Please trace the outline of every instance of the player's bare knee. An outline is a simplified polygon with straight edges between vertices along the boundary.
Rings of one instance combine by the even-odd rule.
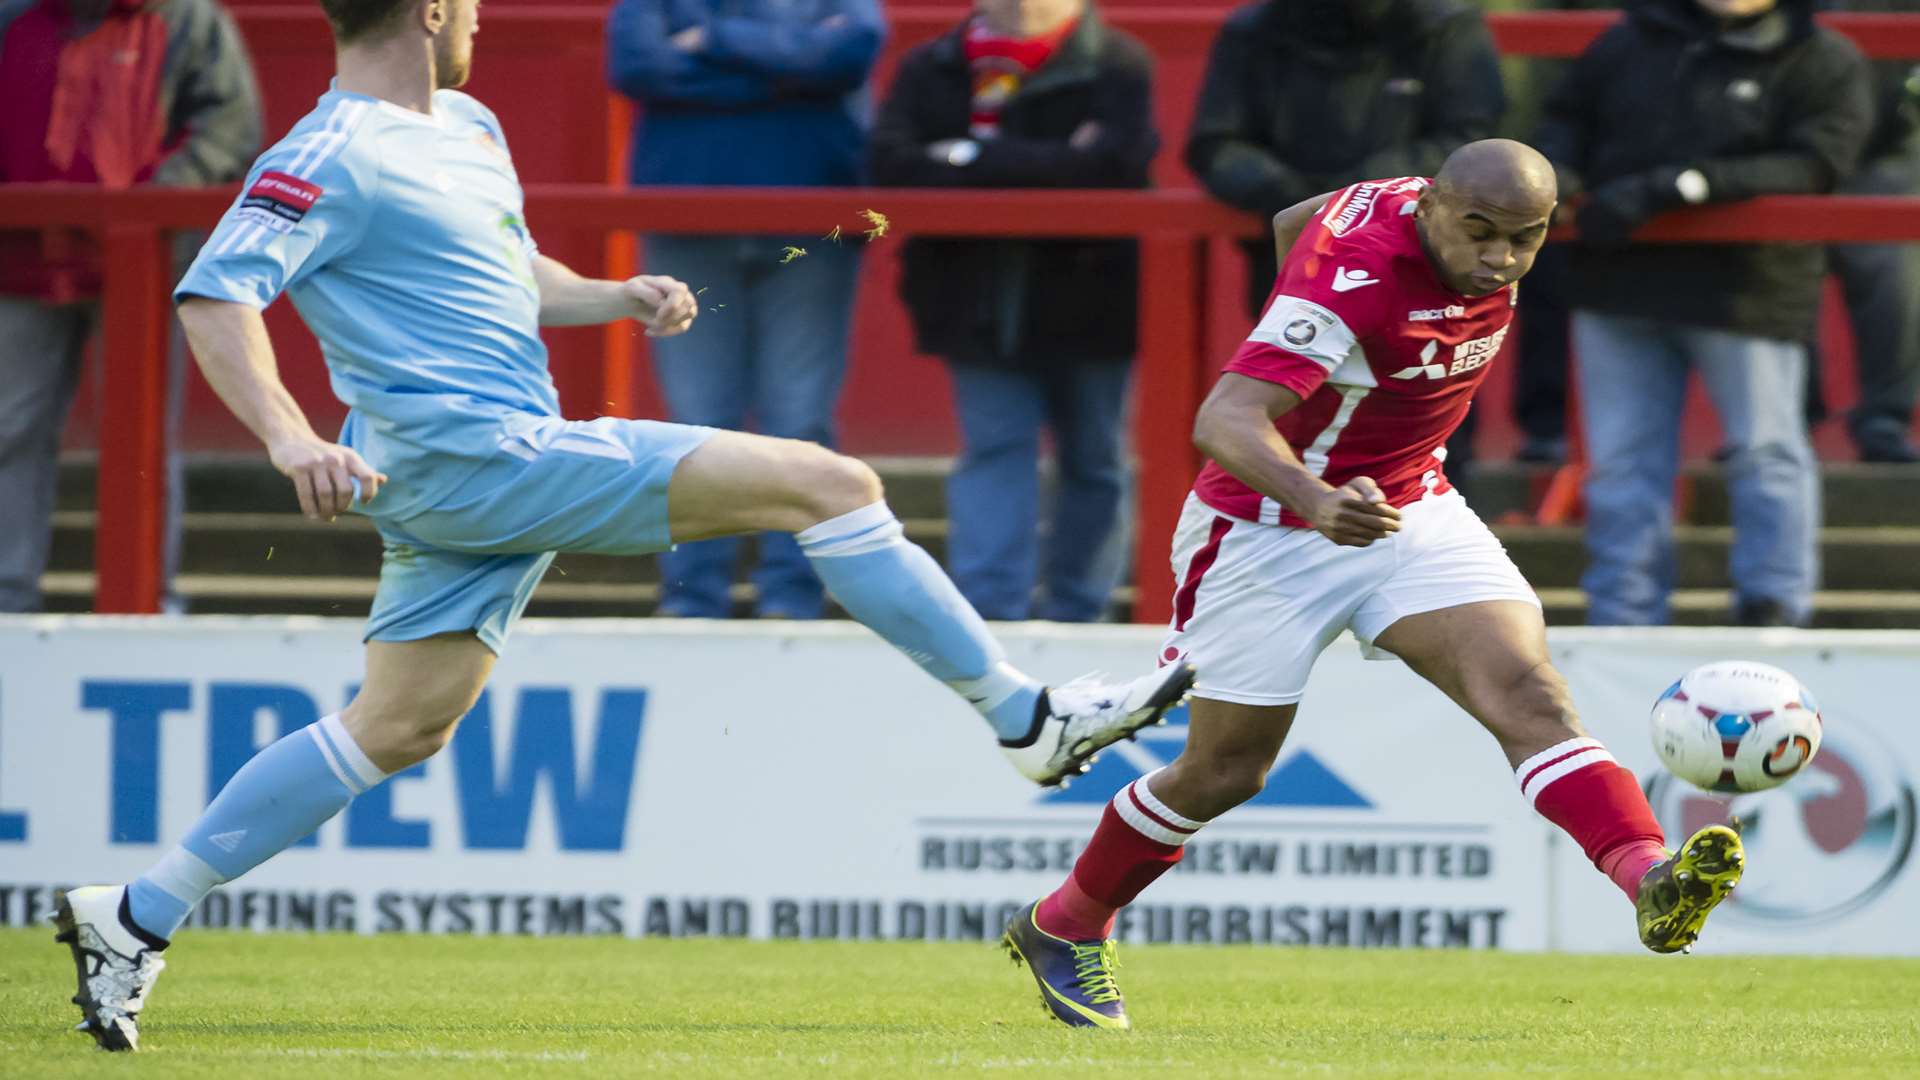
[[[832,519],[878,502],[883,498],[883,486],[877,473],[863,461],[816,447],[817,452],[805,471],[804,507],[812,519],[808,525]]]
[[[1183,755],[1151,784],[1154,793],[1180,814],[1202,821],[1210,820],[1250,800],[1263,790],[1273,758],[1256,755],[1205,756]]]
[[[473,699],[463,694],[408,701],[385,702],[356,699],[342,714],[343,724],[369,759],[386,772],[395,772],[433,757],[450,742],[460,720],[472,706]]]

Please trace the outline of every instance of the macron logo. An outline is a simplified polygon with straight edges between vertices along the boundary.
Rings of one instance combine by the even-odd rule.
[[[1331,286],[1335,292],[1342,293],[1378,283],[1380,279],[1372,276],[1364,269],[1348,270],[1343,267],[1336,270]]]

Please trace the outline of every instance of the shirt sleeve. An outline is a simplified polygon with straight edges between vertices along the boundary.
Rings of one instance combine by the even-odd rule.
[[[1339,241],[1316,220],[1289,255],[1262,319],[1226,366],[1224,370],[1287,387],[1304,399],[1310,396],[1353,356],[1365,360],[1360,345],[1385,325],[1395,289],[1387,270],[1388,260],[1379,254]]]
[[[255,162],[235,203],[229,208],[174,291],[175,303],[194,296],[241,303],[264,309],[285,291],[350,251],[369,226],[378,182],[378,169],[364,145],[350,133],[328,128],[284,141]]]

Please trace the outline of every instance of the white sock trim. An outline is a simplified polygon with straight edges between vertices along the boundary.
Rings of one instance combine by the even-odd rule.
[[[891,545],[904,536],[904,529],[884,500],[816,524],[796,534],[795,539],[808,557],[815,558],[859,555]]]
[[[1573,773],[1597,764],[1614,762],[1612,755],[1603,748],[1583,750],[1552,765],[1534,774],[1522,788],[1523,795],[1528,799],[1530,805],[1537,805],[1537,800],[1545,790],[1557,781]]]
[[[362,790],[338,759],[317,723],[304,729],[315,744],[318,751],[329,769],[346,789],[353,795],[359,794]]]
[[[1184,846],[1198,828],[1198,824],[1190,829],[1168,821],[1156,820],[1156,812],[1146,809],[1146,801],[1138,796],[1145,786],[1142,781],[1137,780],[1120,790],[1112,804],[1124,822],[1139,833],[1159,843],[1175,847]]]
[[[182,846],[176,845],[143,875],[149,883],[190,907],[196,906],[213,888],[227,880],[216,869]]]
[[[1604,745],[1596,739],[1589,737],[1579,737],[1561,742],[1533,755],[1521,763],[1515,770],[1516,781],[1524,788],[1531,774],[1543,766],[1558,758],[1582,749],[1604,749]]]
[[[1192,820],[1174,811],[1151,792],[1151,780],[1162,771],[1165,767],[1152,771],[1135,782],[1135,792],[1147,809],[1161,819],[1174,826],[1191,831],[1196,831],[1204,826],[1205,822]]]
[[[1033,681],[1005,660],[995,663],[982,678],[971,680],[956,680],[947,685],[963,696],[982,715],[988,714],[1022,690],[1033,685]]]
[[[324,739],[338,754],[341,764],[353,775],[353,780],[342,779],[356,795],[386,780],[388,774],[369,759],[344,727],[339,715],[335,713],[322,718],[316,725]]]

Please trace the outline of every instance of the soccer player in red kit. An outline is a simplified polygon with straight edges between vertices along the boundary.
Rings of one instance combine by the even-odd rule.
[[[1444,449],[1510,329],[1517,280],[1529,270],[1545,238],[1558,194],[1551,165],[1519,142],[1487,139],[1456,150],[1433,180],[1413,177],[1364,182],[1289,209],[1274,219],[1283,265],[1266,313],[1200,408],[1195,443],[1211,457],[1188,499],[1173,545],[1176,609],[1162,656],[1198,667],[1187,745],[1176,761],[1130,784],[1113,800],[1065,884],[1012,920],[1005,944],[1031,967],[1050,1012],[1072,1025],[1125,1029],[1130,1023],[1113,977],[1115,913],[1179,860],[1185,843],[1212,819],[1259,793],[1278,755],[1316,657],[1345,629],[1353,631],[1369,658],[1403,660],[1481,722],[1500,744],[1530,805],[1570,835],[1635,904],[1642,942],[1658,953],[1688,948],[1711,910],[1737,883],[1745,856],[1733,830],[1711,825],[1672,853],[1634,777],[1580,727],[1563,679],[1550,662],[1540,604],[1497,540],[1446,480]]]

